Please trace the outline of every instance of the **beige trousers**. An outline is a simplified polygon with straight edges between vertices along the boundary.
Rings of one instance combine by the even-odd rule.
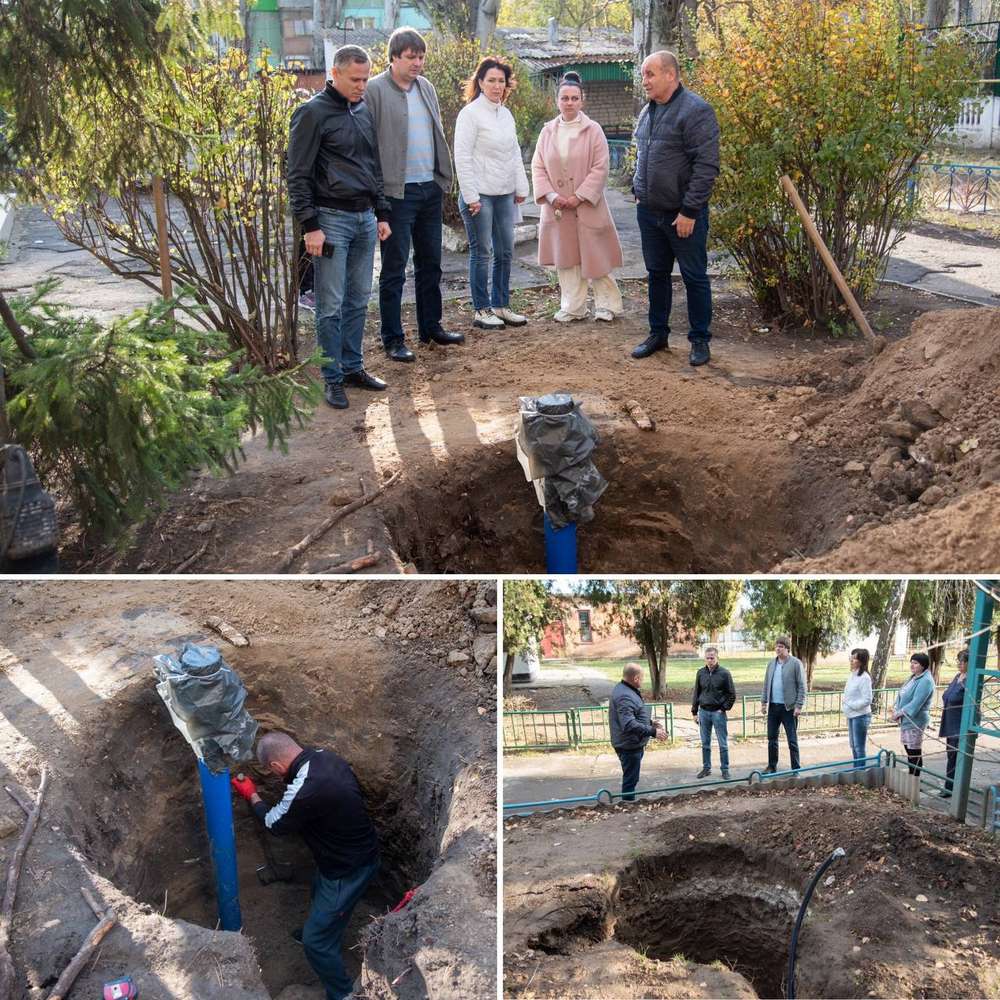
[[[580,264],[570,268],[558,268],[558,277],[561,293],[561,310],[580,318],[587,314],[588,283],[593,286],[595,310],[605,309],[617,316],[623,312],[622,296],[614,278],[610,274],[590,281],[582,277]]]

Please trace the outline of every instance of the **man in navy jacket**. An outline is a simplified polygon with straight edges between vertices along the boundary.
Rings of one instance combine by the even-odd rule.
[[[670,312],[672,299],[671,275],[675,261],[679,264],[687,295],[691,366],[703,365],[710,360],[711,289],[707,269],[708,202],[719,168],[719,126],[711,105],[681,85],[677,57],[667,50],[651,53],[641,65],[642,83],[648,102],[640,113],[635,130],[636,162],[633,184],[644,259],[648,274],[650,336],[631,353],[634,358],[644,358],[668,346]]]
[[[666,740],[666,732],[660,724],[651,722],[651,711],[641,696],[642,669],[637,663],[627,663],[624,668],[622,680],[612,690],[609,706],[611,741],[622,766],[622,800],[635,801],[634,791],[638,783],[642,758],[646,745],[651,737]]]
[[[302,943],[309,961],[326,990],[327,1000],[343,1000],[352,993],[353,984],[344,967],[340,945],[353,910],[380,865],[377,835],[366,810],[361,789],[347,761],[329,750],[303,748],[286,733],[270,732],[260,739],[256,753],[262,766],[283,779],[287,787],[281,801],[268,808],[250,778],[232,778],[232,783],[237,792],[251,803],[256,816],[272,834],[300,834],[314,856],[317,865],[311,910],[302,931]]]

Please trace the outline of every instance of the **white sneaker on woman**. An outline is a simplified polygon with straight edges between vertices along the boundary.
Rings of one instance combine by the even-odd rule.
[[[594,317],[596,321],[611,322],[615,319],[615,315],[611,310],[605,309],[596,309]]]
[[[505,328],[505,323],[491,310],[476,310],[473,325],[482,329],[497,330]]]
[[[528,323],[527,317],[517,313],[506,307],[494,307],[493,314],[501,319],[506,325],[513,326],[522,326]]]
[[[582,315],[582,316],[574,314],[563,309],[561,309],[552,317],[556,322],[565,323],[587,319],[587,314]]]

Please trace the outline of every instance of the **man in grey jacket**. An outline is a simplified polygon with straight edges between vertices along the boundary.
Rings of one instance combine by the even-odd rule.
[[[464,334],[442,330],[441,262],[443,193],[450,191],[452,180],[451,156],[443,130],[438,99],[433,85],[422,76],[427,43],[413,28],[397,28],[388,41],[389,69],[374,77],[368,85],[367,102],[375,119],[385,191],[390,207],[391,236],[380,244],[382,265],[379,284],[381,334],[387,357],[400,362],[414,362],[415,354],[405,345],[401,317],[401,300],[411,243],[413,248],[416,315],[420,342],[451,345],[464,343]]]
[[[636,165],[633,181],[644,261],[648,272],[649,337],[631,352],[634,358],[644,358],[668,346],[669,322],[672,298],[671,276],[675,261],[679,264],[687,295],[690,350],[689,363],[696,367],[710,361],[711,289],[707,271],[708,202],[719,168],[719,126],[711,105],[681,85],[677,57],[667,50],[651,53],[641,65],[642,83],[648,102],[640,113],[635,129]]]
[[[635,801],[634,791],[638,783],[642,758],[649,739],[654,736],[660,740],[666,740],[666,731],[660,724],[651,722],[651,711],[641,696],[642,667],[635,663],[628,663],[624,667],[622,681],[615,686],[610,697],[609,714],[612,745],[618,756],[623,770],[622,787],[622,800]]]
[[[762,711],[767,717],[767,732],[768,764],[765,773],[774,773],[777,769],[779,752],[778,735],[780,726],[784,727],[789,749],[792,770],[798,770],[800,766],[799,750],[797,736],[797,720],[803,708],[807,691],[805,672],[801,661],[790,654],[790,638],[782,636],[775,640],[775,657],[766,668],[762,694]]]

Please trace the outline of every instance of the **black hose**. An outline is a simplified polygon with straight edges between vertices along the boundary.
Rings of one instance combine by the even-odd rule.
[[[801,903],[792,934],[790,944],[786,991],[786,1000],[795,1000],[795,967],[799,932],[804,919],[807,908],[815,888],[819,880],[828,867],[835,861],[845,856],[845,851],[838,846],[832,853],[820,866],[812,878]]]

